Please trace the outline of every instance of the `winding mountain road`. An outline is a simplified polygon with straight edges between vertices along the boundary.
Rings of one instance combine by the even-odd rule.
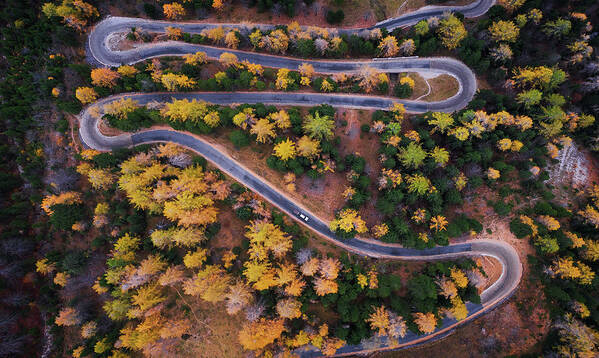
[[[173,98],[199,99],[218,104],[251,103],[310,106],[326,103],[336,107],[378,109],[386,110],[394,100],[386,97],[334,94],[303,93],[249,92],[221,93],[192,92],[188,93],[134,93],[118,95],[102,99],[85,108],[79,116],[80,124],[80,136],[84,144],[91,148],[104,151],[150,143],[173,142],[190,149],[203,156],[215,166],[327,240],[356,254],[378,258],[425,261],[459,259],[464,257],[485,256],[496,258],[502,264],[502,273],[497,281],[481,293],[481,304],[466,303],[470,314],[460,322],[447,318],[443,320],[443,325],[430,335],[419,336],[411,332],[399,341],[399,346],[387,347],[393,349],[418,345],[447,335],[456,327],[477,317],[494,308],[514,293],[522,277],[522,265],[515,249],[504,241],[488,240],[473,240],[468,242],[423,250],[410,249],[365,238],[341,239],[331,232],[327,224],[237,161],[197,136],[169,129],[153,129],[111,137],[103,135],[98,128],[98,120],[102,115],[104,105],[116,100],[129,97],[143,105],[154,101],[165,102]],[[419,59],[408,58],[377,61],[324,61],[310,60],[318,73],[355,72],[365,64],[390,72],[423,71],[437,71],[457,77],[461,88],[457,95],[444,101],[427,103],[412,101],[402,101],[409,112],[425,112],[429,110],[450,112],[462,108],[470,101],[476,90],[476,80],[474,75],[462,62],[445,58]],[[122,52],[108,50],[106,39],[115,32],[128,30],[131,26],[156,26],[158,30],[175,23],[123,18],[108,18],[97,25],[90,35],[88,43],[88,58],[94,63],[111,66],[136,62],[152,57],[168,55],[180,55],[201,50],[208,52],[211,57],[216,58],[223,52],[235,52],[211,47],[169,42]],[[480,0],[460,9],[444,7],[430,7],[375,25],[379,27],[387,26],[391,28],[409,25],[448,10],[461,11],[467,16],[477,16],[483,14],[495,1]],[[296,68],[303,60],[239,51],[235,51],[239,58],[270,67]],[[370,352],[361,345],[354,346],[348,345],[339,349],[336,355],[350,355]],[[210,24],[176,24],[186,31],[192,32]],[[303,351],[302,356],[307,357],[318,356],[318,351]],[[297,218],[296,211],[309,216],[309,222]],[[360,31],[356,29],[343,31]]]
[[[342,239],[334,234],[326,223],[265,181],[261,177],[199,137],[169,129],[154,129],[108,137],[101,133],[98,127],[98,119],[102,117],[104,105],[122,98],[132,98],[142,105],[156,101],[168,101],[171,97],[210,100],[214,103],[247,103],[238,99],[252,99],[244,96],[257,93],[144,93],[117,95],[103,99],[87,107],[80,115],[80,136],[84,144],[91,148],[104,151],[150,143],[173,142],[190,149],[204,157],[214,165],[236,180],[261,196],[287,214],[334,244],[360,255],[378,258],[425,261],[457,259],[465,257],[486,256],[496,258],[502,264],[502,273],[499,279],[481,293],[481,304],[466,303],[470,314],[466,319],[458,322],[448,318],[444,319],[442,327],[430,335],[420,336],[410,333],[400,340],[400,345],[392,348],[409,347],[445,335],[456,327],[492,309],[509,297],[516,290],[522,274],[522,266],[517,252],[507,243],[494,240],[473,240],[469,242],[423,250],[412,249],[364,238]],[[353,354],[366,351],[363,346],[343,346],[337,354]],[[249,103],[261,102],[269,103],[265,96],[255,96]],[[302,212],[309,217],[308,223],[300,219],[294,212]],[[302,357],[318,356],[317,352],[303,352]],[[297,105],[314,105],[309,99]],[[271,103],[285,104],[278,100]]]

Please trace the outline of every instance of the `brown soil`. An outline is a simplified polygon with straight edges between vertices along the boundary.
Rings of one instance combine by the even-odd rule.
[[[242,313],[232,316],[227,314],[222,303],[212,304],[197,298],[185,296],[186,301],[197,316],[201,323],[195,325],[192,336],[187,340],[182,341],[177,349],[177,353],[169,356],[201,357],[203,358],[222,357],[244,357],[243,347],[239,344],[238,333],[245,321],[245,318]],[[184,303],[177,299],[177,306],[171,312],[174,318],[187,318],[195,322],[195,320],[192,315],[186,312],[183,308]]]
[[[432,102],[441,100],[449,98],[453,96],[458,93],[459,87],[457,80],[453,77],[446,74],[442,74],[434,78],[428,80],[429,84],[431,87],[431,92],[428,96],[421,98],[428,102]]]
[[[222,204],[218,206],[219,212],[217,221],[221,224],[221,229],[217,235],[209,241],[209,245],[213,248],[222,248],[231,249],[237,246],[240,246],[243,239],[245,231],[244,224],[236,215],[234,211],[228,206]]]
[[[409,358],[432,357],[448,357],[448,346],[452,357],[461,358],[484,357],[502,357],[527,353],[541,355],[538,343],[548,332],[550,320],[547,314],[541,306],[541,299],[534,289],[521,289],[509,301],[496,309],[466,325],[458,328],[446,338],[426,344],[420,347],[406,350],[373,354],[371,357],[381,358],[402,357]]]

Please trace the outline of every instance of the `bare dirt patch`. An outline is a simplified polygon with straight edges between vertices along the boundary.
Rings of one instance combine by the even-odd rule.
[[[427,80],[431,88],[431,93],[427,96],[426,96],[421,99],[428,102],[432,102],[441,100],[449,98],[457,94],[459,90],[459,84],[457,80],[453,77],[446,74],[442,74],[438,76]]]

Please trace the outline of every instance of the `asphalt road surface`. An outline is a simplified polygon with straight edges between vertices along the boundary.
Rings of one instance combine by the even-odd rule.
[[[469,314],[467,318],[459,322],[447,318],[443,320],[443,325],[432,334],[420,336],[410,332],[394,348],[408,347],[425,343],[445,336],[457,326],[469,321],[494,308],[514,293],[521,279],[522,267],[518,254],[513,247],[503,241],[489,240],[474,240],[463,243],[423,250],[404,248],[395,244],[387,244],[366,238],[342,239],[330,231],[327,224],[226,154],[219,151],[199,137],[185,133],[167,129],[148,130],[111,137],[103,136],[98,129],[98,118],[102,115],[103,105],[127,96],[143,104],[155,101],[162,102],[183,98],[204,100],[216,104],[253,103],[261,102],[267,104],[310,106],[326,103],[336,107],[372,109],[387,109],[394,101],[387,97],[335,94],[304,93],[253,92],[215,93],[192,92],[188,93],[130,93],[105,98],[87,107],[80,114],[80,136],[85,146],[103,151],[149,143],[172,142],[188,148],[203,156],[218,168],[263,197],[268,201],[327,240],[359,255],[381,258],[424,261],[457,259],[476,256],[488,256],[497,259],[502,264],[502,273],[499,279],[481,294],[481,304],[467,303]],[[303,62],[310,62],[318,73],[355,72],[366,65],[391,73],[406,72],[427,72],[446,73],[456,78],[460,85],[459,92],[454,97],[438,102],[401,101],[409,112],[443,111],[451,112],[464,108],[472,98],[476,90],[476,78],[469,68],[457,60],[446,58],[403,58],[374,61],[346,61],[300,60],[291,58],[175,42],[167,42],[145,46],[129,51],[111,51],[107,45],[107,40],[116,32],[128,31],[131,27],[160,32],[167,26],[175,25],[187,32],[195,33],[221,24],[175,23],[116,17],[109,17],[97,25],[89,36],[87,49],[89,62],[107,66],[117,66],[124,63],[134,63],[153,57],[184,54],[205,51],[211,58],[218,58],[222,52],[234,52],[239,59],[261,64],[268,67],[296,69]],[[483,14],[496,2],[492,0],[479,0],[470,5],[459,7],[428,6],[417,11],[376,24],[373,28],[394,28],[411,25],[423,19],[441,15],[447,11],[459,11],[467,17],[475,17]],[[338,350],[337,355],[351,355],[370,352],[364,347],[347,345]],[[317,351],[301,351],[301,355],[306,357],[319,356]],[[339,32],[358,32],[365,29],[343,29]],[[301,213],[309,218],[306,222],[295,213]],[[256,25],[267,29],[271,25]]]
[[[518,286],[522,273],[522,266],[517,253],[512,246],[502,241],[490,240],[475,240],[464,243],[422,250],[405,248],[395,244],[387,244],[366,238],[343,239],[331,232],[327,224],[266,182],[262,178],[200,138],[187,133],[164,129],[148,130],[112,137],[103,136],[98,129],[98,115],[102,115],[103,105],[123,97],[131,97],[143,104],[154,101],[166,101],[174,94],[130,94],[113,96],[99,101],[86,108],[80,115],[80,136],[84,144],[91,148],[104,151],[150,143],[172,142],[188,148],[201,155],[224,172],[239,182],[260,195],[287,214],[331,242],[359,255],[380,258],[421,261],[446,260],[477,256],[488,256],[497,259],[502,265],[502,273],[499,279],[481,294],[481,304],[467,303],[469,314],[467,318],[459,322],[451,319],[444,319],[442,327],[430,335],[420,336],[410,333],[400,341],[400,346],[393,348],[407,347],[420,344],[446,335],[457,326],[469,321],[495,307],[513,294]],[[338,354],[353,354],[367,351],[362,345],[342,347]],[[198,94],[177,93],[176,98],[194,98]],[[307,351],[300,353],[304,357],[318,356],[317,352]],[[310,219],[307,222],[299,217],[296,213],[301,213]],[[230,99],[238,103],[239,96],[231,96]],[[226,104],[222,97],[219,103]]]

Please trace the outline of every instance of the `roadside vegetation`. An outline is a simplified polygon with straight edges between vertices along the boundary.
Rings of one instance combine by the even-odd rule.
[[[306,62],[297,69],[273,69],[240,60],[228,51],[212,61],[202,52],[107,68],[92,68],[81,55],[89,28],[110,9],[102,1],[60,0],[45,2],[11,1],[2,10],[0,109],[2,137],[0,175],[0,356],[33,356],[42,351],[52,356],[94,357],[173,356],[239,356],[251,350],[257,357],[312,351],[331,356],[341,347],[359,345],[366,350],[396,346],[403,336],[433,334],[445,318],[462,322],[480,303],[480,292],[490,285],[484,264],[479,259],[407,264],[359,257],[345,252],[312,233],[194,153],[173,144],[146,145],[103,153],[83,148],[77,135],[77,115],[85,107],[102,122],[102,130],[115,133],[141,131],[159,125],[206,138],[226,137],[239,152],[267,148],[266,166],[283,174],[287,193],[307,183],[316,184],[333,173],[342,174],[341,206],[327,208],[335,214],[329,228],[342,238],[363,237],[423,250],[492,234],[489,218],[503,222],[529,254],[521,252],[527,278],[540,284],[549,328],[537,337],[539,344],[506,354],[590,357],[599,354],[598,260],[599,193],[593,161],[599,150],[599,72],[596,0],[501,0],[481,18],[468,20],[458,13],[421,21],[408,29],[362,31],[352,36],[315,26],[300,27],[296,21],[267,31],[240,26],[218,27],[192,35],[172,26],[162,35],[133,27],[123,40],[123,47],[169,40],[303,58],[344,59],[409,56],[448,56],[458,58],[475,71],[481,88],[467,107],[454,113],[408,114],[398,100],[414,95],[416,80],[410,73],[392,75],[367,67],[354,74],[320,75]],[[303,108],[240,103],[229,106],[172,97],[162,102],[141,103],[128,97],[93,108],[98,99],[129,92],[189,92],[194,91],[295,91],[376,95],[397,99],[390,108],[368,112],[354,135],[373,137],[373,148],[343,148],[338,129],[348,122],[327,104]],[[213,1],[140,2],[147,17],[182,20],[200,11],[213,12],[242,4]],[[592,160],[582,185],[549,175],[565,165],[564,154],[575,147]],[[295,15],[296,1],[256,1],[257,9]],[[343,22],[342,2],[336,2],[324,15],[331,24]]]

